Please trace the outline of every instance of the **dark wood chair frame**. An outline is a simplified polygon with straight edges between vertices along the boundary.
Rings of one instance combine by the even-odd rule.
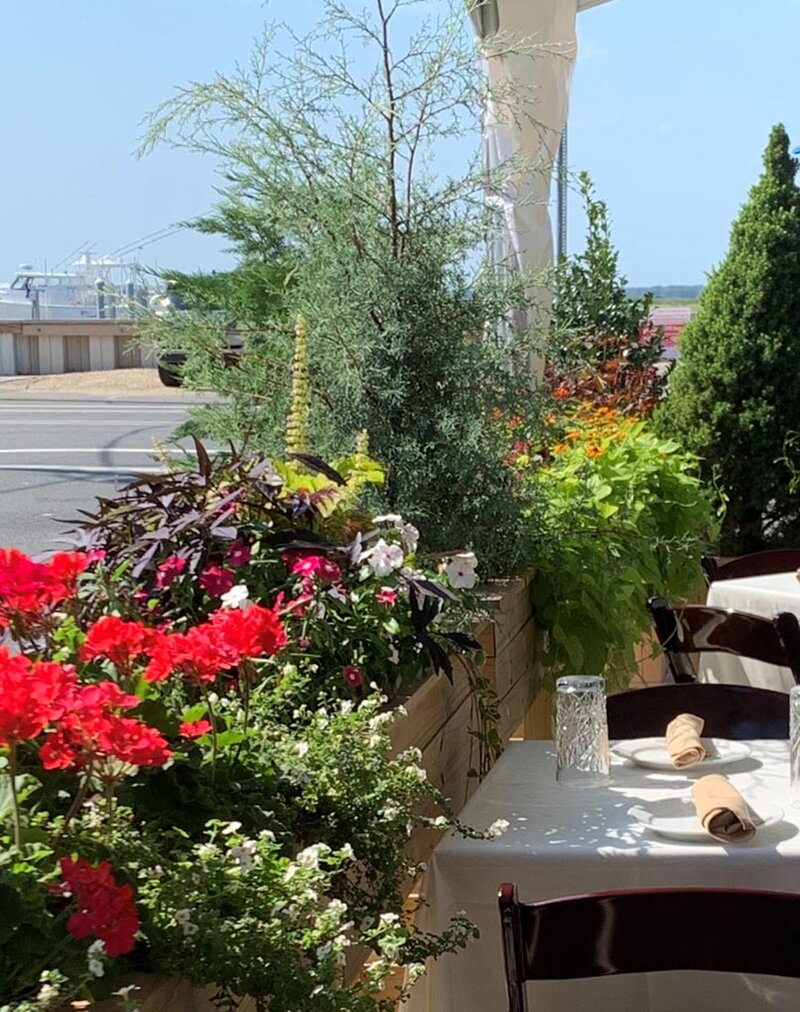
[[[646,972],[684,970],[763,974],[792,978],[800,977],[800,950],[796,937],[800,914],[800,894],[734,889],[648,889],[580,895],[533,903],[520,903],[514,883],[505,883],[500,887],[499,901],[509,1012],[529,1012],[525,983],[529,980],[564,980]]]
[[[659,642],[664,650],[670,672],[676,683],[696,682],[697,676],[690,654],[701,652],[722,652],[790,668],[796,683],[800,685],[800,623],[794,613],[782,612],[773,619],[747,613],[701,605],[693,605],[671,608],[665,599],[656,597],[647,602]]]
[[[712,556],[704,556],[701,561],[707,583],[784,572],[792,572],[800,569],[800,548],[796,549],[779,549],[767,550],[731,558]]]
[[[789,740],[789,701],[787,693],[742,685],[691,683],[659,685],[615,694],[607,697],[607,710],[609,737],[616,740],[642,737],[663,736],[668,723],[680,713],[691,713],[704,718],[704,736],[740,740],[762,739]]]

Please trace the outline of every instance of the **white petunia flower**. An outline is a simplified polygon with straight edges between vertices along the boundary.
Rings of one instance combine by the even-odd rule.
[[[228,609],[238,609],[245,610],[252,604],[249,600],[249,590],[245,584],[237,584],[225,593],[221,595],[220,601],[223,608]]]
[[[471,552],[463,552],[452,557],[446,566],[445,571],[451,586],[455,589],[472,589],[477,581],[476,569],[478,564],[476,556]]]

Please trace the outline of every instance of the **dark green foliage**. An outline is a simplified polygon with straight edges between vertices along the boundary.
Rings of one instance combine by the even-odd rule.
[[[728,499],[728,511],[721,545],[727,555],[798,542],[800,535],[800,501],[789,489],[790,474],[782,460],[786,439],[800,430],[800,194],[794,180],[798,162],[789,155],[789,141],[783,125],[774,127],[764,157],[764,171],[732,227],[729,249],[725,259],[710,276],[696,314],[681,334],[680,359],[671,379],[669,396],[659,415],[659,426],[701,457],[704,477],[717,480]]]

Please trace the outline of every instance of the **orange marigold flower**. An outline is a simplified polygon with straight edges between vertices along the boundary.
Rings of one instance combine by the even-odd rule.
[[[553,396],[558,399],[565,399],[570,396],[570,392],[567,386],[562,383],[554,392]]]
[[[557,443],[552,447],[551,452],[554,455],[558,455],[563,453],[567,451],[568,447],[565,443]]]
[[[586,455],[591,459],[598,458],[604,454],[605,450],[595,444],[589,446],[586,450]]]

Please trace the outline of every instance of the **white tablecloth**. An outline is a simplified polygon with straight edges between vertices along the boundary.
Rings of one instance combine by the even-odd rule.
[[[713,582],[709,588],[707,596],[707,605],[733,609],[772,618],[781,612],[788,611],[800,618],[800,584],[794,572]],[[795,684],[790,669],[719,653],[700,655],[698,674],[700,681],[746,684],[769,689],[788,691]]]
[[[556,784],[554,743],[530,741],[512,743],[463,811],[462,821],[481,831],[501,817],[511,822],[508,832],[493,841],[469,840],[452,834],[443,839],[432,856],[423,891],[429,906],[420,911],[417,922],[425,930],[440,930],[458,910],[463,910],[480,928],[480,938],[458,954],[442,956],[416,986],[407,1012],[503,1012],[507,1008],[496,894],[501,881],[516,881],[521,899],[531,901],[596,890],[645,887],[708,886],[800,891],[800,808],[792,808],[788,785],[788,742],[754,742],[751,757],[722,770],[757,810],[759,800],[771,801],[785,810],[784,820],[759,832],[749,844],[724,846],[712,840],[695,843],[668,841],[639,826],[625,813],[636,803],[668,816],[690,790],[692,777],[685,772],[663,772],[634,767],[614,758],[611,784],[597,789]],[[800,1010],[800,982],[770,977],[685,973],[634,975],[570,982],[539,982],[528,985],[535,1012],[712,1012],[755,1012],[760,1009]]]

